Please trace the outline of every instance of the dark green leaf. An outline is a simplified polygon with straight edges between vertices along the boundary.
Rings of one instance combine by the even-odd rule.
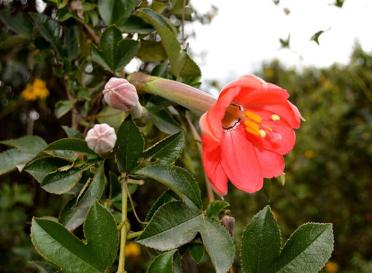
[[[225,273],[229,270],[233,263],[235,255],[235,249],[232,237],[231,237],[226,229],[222,225],[207,218],[202,217],[204,218],[200,218],[201,223],[200,232],[205,248],[217,273]]]
[[[288,35],[288,37],[286,39],[282,38],[279,39],[280,45],[281,43],[281,48],[290,48],[290,35]]]
[[[93,179],[81,198],[75,203],[71,207],[64,211],[60,218],[60,222],[65,225],[66,228],[70,230],[74,230],[84,222],[87,214],[92,205],[101,198],[106,184],[108,183],[104,174],[104,167],[102,162],[97,169]]]
[[[181,130],[178,123],[176,121],[168,111],[157,106],[152,105],[148,107],[147,108],[151,119],[157,128],[161,131],[167,134],[174,134],[180,131]]]
[[[83,171],[81,169],[77,168],[73,168],[66,171],[59,171],[51,173],[46,176],[41,183],[43,189],[50,193],[59,194],[65,193],[72,189],[80,180],[82,176]]]
[[[38,28],[40,32],[44,39],[48,41],[57,51],[57,52],[61,54],[62,53],[61,40],[62,29],[59,23],[48,16],[43,14],[37,13],[30,13],[30,15],[35,24]]]
[[[177,39],[177,35],[175,30],[171,23],[163,16],[148,8],[143,8],[138,11],[137,15],[143,19],[146,22],[152,25],[160,36],[164,48],[170,60],[172,73],[177,77],[186,78],[200,78],[201,72],[197,65],[190,57],[187,53],[181,50],[181,46]]]
[[[176,250],[172,250],[155,257],[155,258],[151,263],[147,271],[147,273],[174,273],[173,264],[173,260]]]
[[[24,35],[13,35],[6,38],[6,39],[0,42],[0,49],[9,49],[17,47],[21,47],[25,45],[26,44],[30,43],[30,41],[31,41],[29,37]]]
[[[206,216],[212,219],[213,219],[217,220],[220,213],[226,208],[230,206],[231,205],[227,202],[222,200],[216,200],[211,203],[209,203],[206,212]]]
[[[345,0],[336,0],[334,4],[336,7],[342,8],[345,2]]]
[[[48,145],[48,147],[44,150],[59,150],[72,151],[81,153],[90,154],[96,155],[95,152],[90,149],[89,148],[84,140],[77,138],[64,138],[56,141]]]
[[[181,154],[183,150],[185,142],[185,138],[184,133],[181,131],[164,139],[155,144],[149,148],[144,152],[144,157],[158,159],[161,164],[166,164],[173,163]]]
[[[35,154],[33,154],[21,151],[17,149],[10,149],[0,153],[0,175],[10,172],[16,169],[20,171],[22,170],[25,165],[35,157]]]
[[[115,128],[119,128],[119,127],[125,119],[127,117],[128,113],[117,109],[115,109],[109,106],[106,106],[106,107],[102,109],[103,110],[99,112],[97,116],[97,120],[101,123],[105,123]]]
[[[149,24],[148,24],[141,19],[140,17],[134,16],[130,16],[126,22],[122,25],[117,27],[123,32],[136,33],[143,34],[147,34],[154,31],[154,28]]]
[[[41,157],[43,158],[38,158],[32,161],[28,164],[25,166],[24,170],[31,175],[40,183],[43,181],[46,176],[52,172],[58,171],[57,170],[57,169],[68,164],[68,162],[59,158],[49,157]]]
[[[39,153],[42,150],[47,146],[47,143],[41,138],[37,136],[26,136],[15,139],[10,139],[8,140],[0,141],[0,144],[15,148],[22,151],[35,154]]]
[[[333,249],[334,238],[333,237],[332,225],[330,224],[309,223],[301,226],[293,233],[283,248],[279,258],[275,264],[275,272],[282,273],[296,273],[300,272],[313,273],[319,272],[331,256]]]
[[[124,39],[123,41],[121,33],[117,28],[112,26],[106,29],[101,38],[99,50],[94,47],[92,48],[93,60],[105,68],[112,72],[116,72],[115,71],[129,63],[132,58],[136,55],[139,48],[139,42],[134,40]]]
[[[205,250],[202,244],[198,243],[192,243],[189,248],[191,256],[195,261],[196,263],[200,263],[202,260],[204,256]]]
[[[137,2],[137,0],[99,0],[98,3],[98,8],[100,15],[103,19],[105,21],[106,25],[110,25],[115,24],[118,26],[124,24],[129,17],[136,6]]]
[[[139,243],[145,246],[157,249],[162,251],[171,250],[189,242],[195,237],[199,229],[200,223],[200,212],[195,210],[191,209],[182,202],[177,201],[167,203],[161,207],[156,212],[142,234],[141,235],[138,240]]]
[[[68,136],[66,137],[73,138],[81,138],[83,137],[79,130],[75,129],[71,127],[66,126],[62,126],[62,128],[66,134]]]
[[[107,270],[113,264],[116,254],[118,241],[117,236],[116,224],[111,214],[102,206],[96,203],[89,212],[84,227],[85,236],[87,240],[87,244],[81,241],[60,224],[51,220],[44,218],[35,218],[32,220],[31,233],[32,242],[39,254],[52,263],[58,266],[64,272],[78,272],[101,273]]]
[[[55,106],[55,116],[58,118],[60,118],[66,114],[73,108],[75,103],[76,103],[76,100],[65,100],[63,101],[58,101]]]
[[[320,36],[326,31],[323,30],[321,30],[319,31],[315,33],[314,33],[310,39],[311,40],[318,44],[319,45],[320,45],[319,40]]]
[[[279,256],[281,243],[280,231],[273,217],[269,206],[267,206],[255,215],[244,231],[242,241],[241,256],[242,266],[245,273],[269,273],[274,272],[272,266],[275,260]]]
[[[117,136],[117,147],[115,153],[119,164],[121,169],[128,172],[137,166],[137,162],[143,151],[144,144],[144,140],[139,130],[134,123],[129,117],[123,122],[118,131]]]
[[[167,57],[167,55],[161,43],[159,42],[148,40],[149,41],[145,40],[141,42],[141,44],[140,48],[138,52],[138,57],[142,60],[146,62],[157,62],[165,60]]]
[[[202,204],[199,188],[196,181],[189,172],[185,169],[175,166],[151,165],[137,171],[136,173],[147,177],[155,180],[163,184],[174,192],[189,206],[196,208],[201,208]]]
[[[10,9],[6,8],[2,8],[1,10],[0,8],[0,20],[11,29],[18,34],[22,34],[27,36],[31,36],[32,32],[32,24],[28,17],[26,17],[24,13],[20,12],[14,13],[12,14]]]
[[[79,27],[75,25],[75,26],[65,28],[64,39],[64,48],[66,49],[67,57],[68,60],[71,61],[78,57],[80,53],[80,31]]]
[[[160,207],[166,203],[173,201],[176,201],[176,199],[173,192],[169,190],[165,192],[153,203],[153,204],[148,212],[147,212],[145,220],[147,221],[151,221],[150,220],[154,214]]]

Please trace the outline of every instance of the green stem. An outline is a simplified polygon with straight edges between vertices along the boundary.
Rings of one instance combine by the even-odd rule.
[[[127,201],[128,195],[126,183],[127,183],[127,179],[126,178],[121,181],[122,185],[121,184],[122,190],[122,203],[121,222],[120,243],[119,261],[117,273],[126,273],[125,268],[125,248],[127,237],[128,230],[127,219]]]
[[[208,111],[210,107],[216,103],[216,99],[211,95],[198,89],[182,83],[158,77],[148,75],[140,72],[136,72],[128,76],[127,78],[132,84],[136,86],[137,90],[162,97],[185,107],[198,114],[204,113]]]
[[[135,232],[129,232],[127,236],[127,239],[130,240],[138,237],[144,232],[142,231],[139,231]]]

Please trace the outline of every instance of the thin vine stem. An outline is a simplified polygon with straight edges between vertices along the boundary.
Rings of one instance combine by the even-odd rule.
[[[125,268],[125,248],[128,230],[127,219],[127,210],[128,206],[127,202],[128,198],[127,179],[128,178],[124,178],[121,182],[122,196],[122,206],[121,217],[120,244],[119,261],[117,273],[126,273]]]

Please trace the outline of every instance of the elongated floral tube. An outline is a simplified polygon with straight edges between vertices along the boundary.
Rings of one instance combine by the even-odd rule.
[[[154,76],[151,76],[140,72],[136,72],[128,76],[128,81],[134,85],[139,91],[144,92],[162,97],[178,104],[198,114],[202,114],[208,111],[212,105],[216,104],[216,98],[209,94],[198,89],[182,83]]]

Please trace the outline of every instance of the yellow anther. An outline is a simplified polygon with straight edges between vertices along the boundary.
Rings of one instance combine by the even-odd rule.
[[[246,111],[245,110],[244,115],[247,117],[251,120],[257,123],[260,123],[262,121],[262,117],[257,114],[250,111]]]
[[[245,122],[244,120],[244,126],[245,124],[246,128],[250,128],[250,129],[258,132],[260,127],[259,126],[258,124],[250,120],[246,120]]]
[[[279,121],[280,120],[280,116],[276,114],[272,114],[274,115],[271,115],[271,119],[274,121]]]
[[[259,130],[252,130],[251,128],[247,127],[245,129],[247,132],[257,136],[259,136]]]
[[[259,134],[261,138],[265,138],[266,136],[266,132],[265,131],[261,129],[260,131],[259,129]]]

